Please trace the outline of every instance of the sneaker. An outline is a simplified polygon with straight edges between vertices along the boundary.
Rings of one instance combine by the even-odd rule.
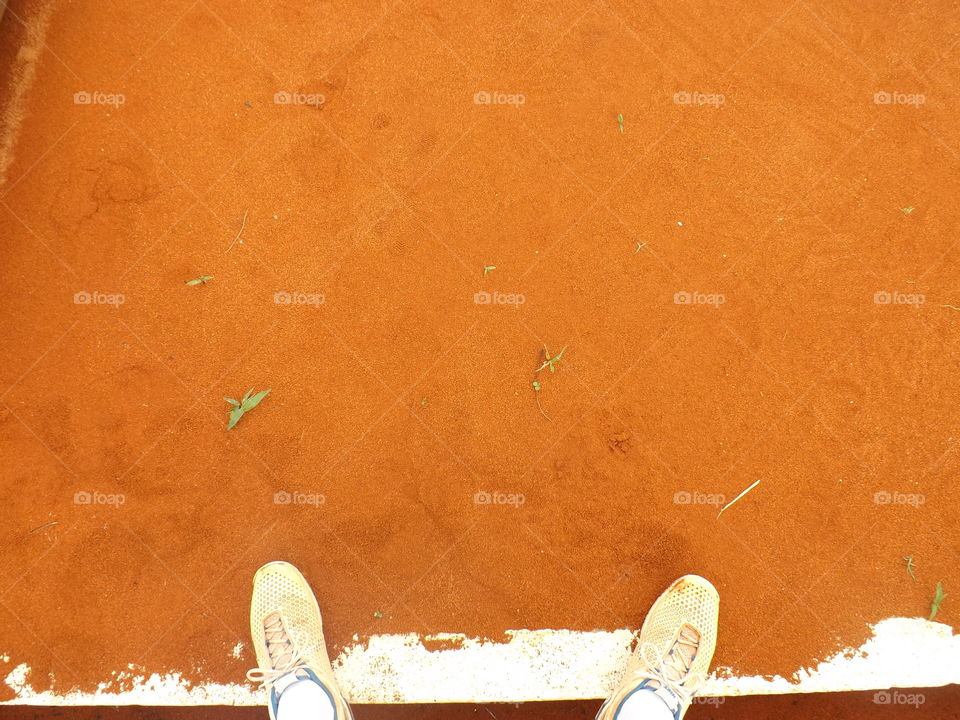
[[[269,691],[268,709],[271,720],[276,720],[281,693],[296,681],[307,680],[317,684],[328,695],[335,711],[334,720],[352,720],[352,713],[336,684],[324,641],[320,611],[316,599],[303,575],[291,564],[284,562],[271,562],[260,568],[255,574],[250,617],[252,639],[259,667],[247,672],[247,679],[256,682]]]
[[[625,701],[638,691],[652,692],[659,697],[677,720],[681,719],[706,678],[715,649],[719,611],[719,594],[710,581],[695,575],[686,575],[675,581],[656,601],[648,613],[641,629],[636,649],[631,657],[620,686],[600,709],[596,720],[616,720]]]

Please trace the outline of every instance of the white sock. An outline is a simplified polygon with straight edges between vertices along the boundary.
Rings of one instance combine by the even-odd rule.
[[[277,715],[277,720],[333,720],[335,716],[335,707],[327,694],[320,686],[308,679],[294,680],[284,687],[276,688],[280,694]]]
[[[641,689],[629,696],[626,701],[622,703],[616,716],[617,720],[673,720],[674,715],[665,702],[651,690]]]

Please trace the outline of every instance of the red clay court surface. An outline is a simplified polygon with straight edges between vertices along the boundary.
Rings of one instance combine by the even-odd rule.
[[[687,571],[709,576],[724,598],[716,663],[740,674],[785,674],[869,637],[868,624],[890,616],[927,616],[937,580],[949,595],[936,619],[952,625],[960,592],[957,465],[960,330],[957,78],[960,74],[960,8],[949,2],[915,2],[889,9],[826,0],[775,0],[737,4],[591,2],[434,4],[418,1],[269,4],[170,1],[12,3],[2,24],[8,151],[0,214],[3,243],[0,450],[6,473],[0,534],[0,651],[31,667],[34,689],[88,690],[130,664],[151,672],[181,671],[194,681],[240,682],[253,661],[245,644],[250,577],[262,562],[283,558],[300,566],[317,591],[334,649],[376,633],[455,631],[496,640],[511,628],[634,628],[663,586]],[[273,392],[228,433],[224,400],[252,387]],[[521,496],[524,504],[476,504],[477,492]],[[760,484],[718,519],[719,505],[759,479]],[[545,348],[566,351],[552,373],[542,369]],[[317,504],[275,504],[277,492],[315,498]]]
[[[915,707],[896,707],[876,705],[873,701],[873,693],[833,693],[822,694],[728,698],[718,706],[696,706],[685,716],[691,720],[781,720],[787,719],[822,720],[915,720],[920,714]],[[600,702],[564,702],[514,705],[451,705],[355,706],[353,710],[357,720],[529,720],[593,720]],[[40,708],[19,706],[5,709],[8,720],[261,720],[267,715],[264,708],[147,708],[137,707],[115,708]],[[942,720],[960,719],[960,691],[955,685],[946,688],[909,690],[904,692],[923,695],[923,714]]]

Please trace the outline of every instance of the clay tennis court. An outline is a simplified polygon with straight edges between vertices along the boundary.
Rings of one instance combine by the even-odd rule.
[[[637,627],[651,601],[676,576],[693,571],[713,580],[724,602],[715,665],[731,675],[784,676],[867,641],[873,624],[890,617],[928,617],[938,581],[947,593],[935,620],[953,626],[960,589],[957,466],[960,329],[957,88],[960,12],[946,1],[883,9],[816,0],[721,5],[600,2],[441,5],[412,1],[271,5],[232,2],[104,3],[12,2],[0,26],[4,87],[0,383],[4,521],[0,527],[0,675],[26,663],[33,691],[122,689],[132,675],[177,673],[192,683],[240,683],[253,660],[246,629],[251,573],[269,559],[293,561],[315,585],[333,654],[377,634],[452,633],[498,641],[514,629],[612,630]],[[271,393],[227,432],[227,402],[251,388]]]

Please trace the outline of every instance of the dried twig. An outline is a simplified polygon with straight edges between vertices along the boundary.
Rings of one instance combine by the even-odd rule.
[[[58,521],[53,521],[48,523],[47,523],[36,528],[27,533],[24,537],[28,537],[33,534],[40,531],[56,525],[58,524]]]

